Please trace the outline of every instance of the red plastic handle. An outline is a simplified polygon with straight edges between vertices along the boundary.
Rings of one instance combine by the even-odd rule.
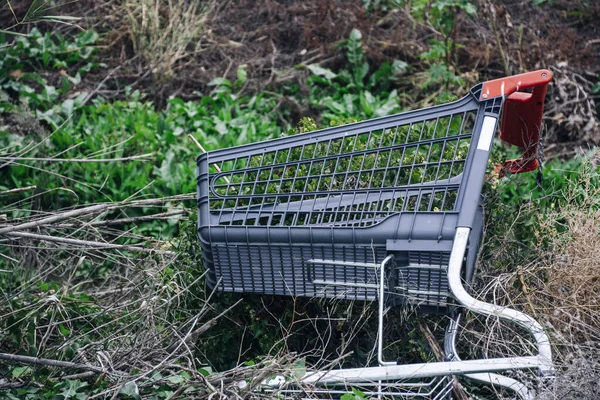
[[[546,69],[485,82],[482,87],[481,100],[501,96],[508,96],[505,100],[503,108],[500,137],[503,141],[517,146],[523,149],[523,155],[520,159],[506,161],[500,168],[501,176],[507,171],[514,173],[528,172],[538,168],[537,156],[545,97],[548,84],[552,78],[552,73]],[[532,88],[531,93],[518,91]]]

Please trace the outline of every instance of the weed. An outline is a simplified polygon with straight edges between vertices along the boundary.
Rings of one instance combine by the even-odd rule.
[[[55,129],[65,121],[86,96],[85,92],[74,96],[72,92],[81,82],[83,75],[96,68],[105,66],[93,59],[98,34],[92,31],[82,32],[71,41],[61,35],[48,33],[42,34],[37,28],[33,28],[28,36],[15,38],[12,42],[8,42],[6,35],[0,34],[0,93],[7,93],[6,97],[0,101],[0,112],[9,113],[19,113],[23,110],[34,110],[38,120],[43,121]],[[42,71],[54,72],[58,85],[48,84],[47,73],[42,75]]]
[[[404,5],[404,0],[362,0],[362,5],[365,10],[370,11],[381,11],[388,12],[400,8]]]
[[[378,69],[372,72],[364,51],[362,47],[362,35],[359,30],[353,29],[349,37],[340,47],[346,53],[348,68],[336,73],[328,69],[313,64],[306,67],[314,74],[309,79],[310,90],[309,103],[314,106],[323,106],[327,109],[320,115],[326,124],[338,125],[340,118],[344,121],[377,117],[393,114],[401,111],[399,93],[391,87],[394,79],[410,70],[409,66],[401,60],[395,60],[392,64],[382,63]]]
[[[11,4],[11,0],[6,0],[6,4],[13,16],[14,20],[12,25],[5,27],[0,27],[0,33],[21,36],[28,36],[16,33],[12,30],[21,25],[28,25],[41,22],[60,23],[70,25],[79,20],[79,18],[65,15],[59,15],[53,11],[71,2],[58,3],[48,0],[32,0],[25,14],[20,18],[17,16]],[[51,13],[53,15],[47,15]]]
[[[126,17],[130,38],[136,52],[147,64],[154,73],[170,75],[178,62],[194,53],[198,48],[203,33],[207,14],[213,6],[213,2],[203,2],[199,0],[169,0],[165,2],[157,0],[125,0],[117,11],[122,12]]]
[[[424,88],[432,84],[442,84],[447,92],[451,85],[464,85],[463,80],[456,76],[456,70],[458,69],[456,51],[462,46],[456,42],[456,20],[457,16],[460,11],[464,12],[467,16],[474,16],[477,12],[475,5],[467,0],[438,0],[432,1],[418,0],[413,5],[412,13],[417,19],[430,25],[441,33],[443,41],[432,40],[429,51],[422,53],[420,57],[429,64],[428,74],[429,78],[424,85]]]

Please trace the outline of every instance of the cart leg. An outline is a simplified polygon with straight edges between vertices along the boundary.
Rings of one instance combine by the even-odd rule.
[[[501,387],[514,392],[520,399],[527,400],[532,399],[527,387],[522,383],[514,379],[502,375],[490,373],[465,374],[465,376],[469,379],[494,386]],[[449,361],[461,361],[456,348],[456,339],[461,315],[457,313],[456,317],[450,319],[447,326],[444,343],[444,347],[448,362]]]
[[[506,307],[504,307],[480,301],[470,296],[465,289],[461,280],[461,270],[464,256],[471,228],[463,227],[456,228],[455,238],[450,258],[448,272],[448,282],[451,293],[456,300],[467,309],[476,313],[496,317],[517,324],[530,332],[534,339],[538,350],[538,356],[542,363],[540,364],[539,369],[541,375],[553,375],[552,352],[548,336],[541,325],[534,319],[525,313]]]
[[[388,255],[382,262],[380,266],[379,284],[378,297],[378,324],[377,347],[377,359],[380,366],[391,365],[395,365],[396,362],[383,361],[383,334],[384,314],[386,313],[385,306],[385,268],[389,262],[394,259],[394,255]]]

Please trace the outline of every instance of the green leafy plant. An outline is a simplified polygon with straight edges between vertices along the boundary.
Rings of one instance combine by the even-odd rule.
[[[35,111],[38,120],[47,122],[54,130],[69,117],[86,96],[85,92],[67,99],[73,89],[81,83],[83,75],[96,68],[105,66],[93,59],[98,34],[92,31],[83,32],[70,40],[59,34],[41,33],[37,28],[33,28],[27,37],[18,36],[11,43],[5,34],[0,34],[0,93],[5,93],[11,96],[11,101],[8,96],[0,100],[0,112],[18,112],[22,109]],[[58,78],[59,86],[48,84],[47,74],[41,74],[42,70],[51,72]]]
[[[368,400],[369,398],[366,394],[359,390],[355,388],[352,388],[352,392],[351,393],[347,393],[341,396],[340,400]]]
[[[424,85],[426,87],[432,84],[443,84],[447,91],[450,85],[461,85],[465,83],[460,78],[456,76],[456,70],[458,67],[456,60],[456,50],[464,46],[462,46],[456,42],[456,19],[459,12],[463,12],[470,17],[476,15],[477,9],[475,5],[467,0],[436,0],[432,1],[422,0],[418,0],[413,5],[412,12],[418,20],[428,23],[435,29],[440,31],[444,41],[432,40],[430,48],[427,52],[422,53],[420,57],[429,64],[428,74],[429,78]]]
[[[327,124],[338,125],[340,120],[352,120],[384,116],[401,111],[399,94],[393,87],[393,79],[408,72],[410,68],[406,63],[400,60],[395,60],[392,64],[385,62],[381,64],[377,70],[372,71],[363,48],[362,35],[359,30],[353,29],[348,39],[340,45],[340,49],[346,53],[347,63],[347,68],[336,73],[326,68],[316,65],[309,65],[305,67],[314,74],[308,80],[310,91],[309,103],[314,106],[324,106],[326,109],[321,116]]]

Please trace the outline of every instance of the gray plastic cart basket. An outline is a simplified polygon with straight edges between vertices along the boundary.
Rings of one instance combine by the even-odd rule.
[[[430,398],[444,398],[450,389],[443,377],[454,374],[469,374],[472,378],[505,386],[517,386],[519,393],[525,394],[525,388],[513,380],[489,373],[508,369],[537,368],[545,372],[551,371],[551,354],[547,338],[538,322],[519,312],[476,301],[465,290],[473,277],[482,228],[481,191],[496,126],[502,112],[501,139],[523,148],[523,157],[500,166],[500,174],[530,171],[537,168],[537,149],[545,94],[552,75],[547,69],[477,84],[464,98],[455,102],[348,125],[205,153],[197,159],[198,204],[198,226],[209,287],[228,292],[370,300],[380,301],[379,367],[333,371],[309,375],[302,382],[327,385],[330,395],[338,384],[371,382],[377,389],[371,393],[394,392],[388,381],[384,391],[381,381],[429,378],[422,387],[444,387]],[[448,313],[454,303],[477,312],[510,320],[528,329],[538,345],[539,355],[504,359],[460,361],[453,350],[457,323],[453,319],[447,335],[448,362],[402,366],[384,361],[381,357],[383,316],[389,306],[408,305],[428,313]]]

